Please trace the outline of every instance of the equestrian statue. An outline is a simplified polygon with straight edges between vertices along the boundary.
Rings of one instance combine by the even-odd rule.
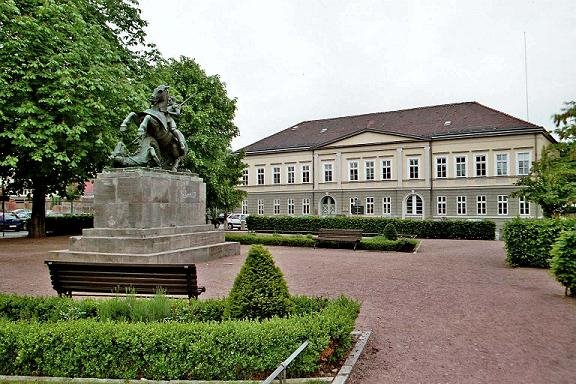
[[[187,100],[179,104],[169,95],[169,87],[165,85],[159,85],[153,92],[150,98],[150,108],[138,113],[133,112],[129,113],[120,126],[120,131],[125,131],[129,123],[133,122],[139,125],[138,136],[133,142],[138,142],[138,149],[133,153],[129,153],[127,147],[122,141],[118,142],[110,157],[115,167],[133,167],[142,166],[159,167],[173,171],[177,170],[181,160],[187,155],[188,148],[185,138],[177,128],[174,118],[180,114],[182,106]]]

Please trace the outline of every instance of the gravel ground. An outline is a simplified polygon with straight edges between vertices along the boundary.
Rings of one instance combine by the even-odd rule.
[[[345,294],[362,301],[362,308],[357,323],[357,329],[372,329],[373,333],[366,349],[355,368],[349,383],[576,383],[576,300],[565,297],[563,288],[551,278],[544,269],[512,269],[506,266],[503,243],[498,241],[470,241],[424,240],[418,254],[404,254],[328,249],[270,247],[276,261],[284,273],[292,293],[331,296]],[[49,257],[48,251],[67,248],[68,238],[57,237],[48,239],[34,240],[22,238],[0,240],[0,291],[34,295],[54,295],[43,260]],[[208,287],[202,298],[223,296],[227,294],[248,250],[242,245],[242,256],[221,259],[198,265],[199,284]]]

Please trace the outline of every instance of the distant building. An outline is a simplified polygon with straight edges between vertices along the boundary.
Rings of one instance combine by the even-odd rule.
[[[244,171],[241,188],[249,193],[241,208],[244,213],[271,215],[348,215],[357,214],[404,218],[492,219],[499,223],[514,216],[533,217],[541,216],[541,208],[523,199],[509,197],[519,176],[528,175],[532,162],[539,159],[543,148],[556,140],[543,128],[474,102],[459,103],[302,122],[245,147],[247,167]]]

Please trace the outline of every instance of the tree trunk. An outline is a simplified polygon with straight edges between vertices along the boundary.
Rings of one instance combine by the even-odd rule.
[[[46,237],[45,218],[45,207],[46,191],[46,187],[43,183],[39,182],[33,182],[34,187],[32,201],[32,213],[28,229],[28,237],[33,238],[41,238]]]

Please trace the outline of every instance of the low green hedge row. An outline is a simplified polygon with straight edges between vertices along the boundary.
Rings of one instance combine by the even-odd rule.
[[[313,247],[315,243],[315,238],[311,235],[267,235],[252,233],[232,233],[228,232],[225,236],[226,241],[235,241],[245,245],[256,244],[283,246],[306,247]],[[362,239],[357,249],[386,251],[409,252],[413,252],[418,245],[418,241],[414,239],[408,239],[402,238],[395,240],[389,240],[382,236]],[[336,243],[326,242],[323,246],[335,247],[340,245]]]
[[[359,310],[358,302],[343,297],[331,301],[322,311],[288,318],[275,318],[263,321],[234,321],[191,323],[144,323],[100,322],[91,319],[63,321],[50,323],[0,321],[0,375],[19,375],[132,379],[144,378],[158,380],[228,380],[261,378],[271,372],[304,341],[308,340],[310,344],[290,366],[289,375],[299,376],[312,373],[318,369],[321,355],[327,351],[334,349],[331,359],[340,359],[351,344],[351,333]]]
[[[150,299],[139,299],[129,295],[125,297],[117,297],[105,300],[95,300],[91,299],[79,300],[74,300],[70,298],[20,296],[12,294],[0,294],[0,318],[13,321],[54,322],[68,320],[93,319],[98,320],[147,321],[172,321],[181,323],[214,321],[219,322],[225,320],[224,314],[227,304],[227,299],[186,300],[178,299],[170,299],[165,296],[158,295]],[[303,315],[320,311],[328,305],[328,299],[320,297],[291,296],[292,315]],[[148,314],[152,312],[160,313],[160,316],[139,317],[139,313],[144,311]],[[148,304],[143,310],[139,310],[140,305]],[[166,311],[157,309],[165,305]]]
[[[503,233],[503,239],[505,243],[508,264],[512,266],[531,267],[548,268],[550,264],[550,251],[553,244],[563,230],[572,230],[576,229],[576,219],[525,219],[515,218],[505,223]]]
[[[494,222],[486,220],[478,221],[450,220],[420,220],[374,217],[358,217],[336,216],[330,217],[308,216],[268,216],[250,215],[247,219],[247,226],[252,231],[266,231],[284,233],[317,233],[321,228],[334,229],[362,229],[365,234],[382,234],[387,224],[392,223],[396,229],[399,235],[412,236],[419,238],[457,239],[472,239],[491,240],[495,239],[496,226]]]
[[[47,216],[45,223],[46,232],[51,235],[72,235],[81,234],[84,228],[93,228],[93,215],[87,214],[83,214],[81,215]]]

